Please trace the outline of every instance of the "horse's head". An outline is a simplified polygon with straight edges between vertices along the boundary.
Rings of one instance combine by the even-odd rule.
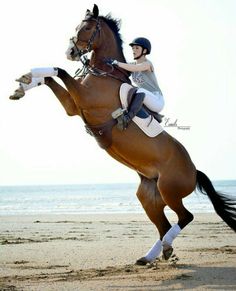
[[[84,54],[93,50],[96,45],[96,42],[100,33],[101,25],[100,26],[100,21],[98,17],[99,13],[98,6],[95,4],[93,8],[93,11],[87,10],[86,13],[84,20],[82,20],[81,24],[77,26],[76,31],[76,35],[70,39],[70,43],[66,53],[68,59],[74,61],[79,61],[81,56]]]

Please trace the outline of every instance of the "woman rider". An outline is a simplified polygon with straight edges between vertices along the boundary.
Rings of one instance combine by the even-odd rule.
[[[123,63],[115,60],[111,63],[132,73],[131,74],[133,81],[138,88],[132,100],[128,113],[124,114],[123,118],[124,126],[124,130],[128,125],[132,119],[138,112],[141,108],[143,103],[149,109],[154,112],[159,113],[163,109],[164,105],[164,99],[161,91],[158,84],[153,65],[146,57],[151,51],[151,44],[149,40],[143,37],[136,38],[129,44],[132,48],[135,62],[131,63]]]

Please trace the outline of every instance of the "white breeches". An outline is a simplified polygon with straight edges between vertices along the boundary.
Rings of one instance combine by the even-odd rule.
[[[137,93],[145,93],[144,104],[151,110],[155,112],[159,112],[163,109],[164,105],[164,99],[162,95],[158,92],[151,92],[143,88],[139,88],[137,91]]]

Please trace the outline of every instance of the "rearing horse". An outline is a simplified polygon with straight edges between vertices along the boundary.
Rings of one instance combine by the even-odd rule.
[[[197,170],[184,146],[166,132],[164,131],[156,137],[151,138],[146,135],[132,122],[125,132],[118,130],[110,114],[120,107],[119,90],[122,83],[129,82],[127,72],[113,68],[103,60],[110,58],[125,62],[119,30],[119,23],[109,16],[99,16],[98,6],[94,5],[93,12],[87,10],[85,18],[76,29],[76,35],[71,40],[67,53],[69,59],[75,61],[81,60],[81,56],[88,52],[92,52],[91,59],[87,65],[87,74],[82,78],[76,79],[70,76],[65,70],[58,68],[51,68],[52,73],[48,74],[48,69],[41,70],[41,76],[45,77],[44,82],[55,94],[69,116],[79,115],[86,124],[88,128],[110,156],[137,172],[141,179],[137,192],[137,196],[141,203],[147,215],[158,229],[160,237],[147,253],[136,262],[140,264],[145,264],[154,260],[162,253],[167,260],[173,251],[172,243],[181,230],[193,220],[193,215],[183,206],[183,198],[192,193],[196,187],[204,194],[208,194],[217,214],[236,232],[236,217],[235,200],[215,191],[209,178],[203,173]],[[165,206],[169,206],[178,216],[178,222],[172,226],[165,215],[164,210]],[[57,83],[51,76],[57,76],[64,82],[66,89]],[[111,136],[110,141],[105,138]]]

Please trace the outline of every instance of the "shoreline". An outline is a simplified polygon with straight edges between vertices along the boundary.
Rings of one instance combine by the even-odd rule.
[[[235,234],[215,213],[195,213],[193,222],[183,230],[173,243],[174,255],[168,262],[160,260],[151,265],[142,267],[134,265],[135,261],[146,253],[158,237],[155,227],[149,220],[145,213],[139,214],[122,214],[38,215],[0,216],[0,290],[153,290],[236,290],[236,239]],[[167,213],[168,217],[172,223],[176,223],[176,215]]]

